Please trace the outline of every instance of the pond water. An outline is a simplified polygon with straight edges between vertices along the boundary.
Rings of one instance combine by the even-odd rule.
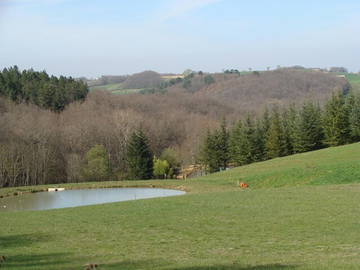
[[[0,212],[7,211],[43,210],[91,205],[116,202],[152,198],[164,197],[182,195],[186,193],[182,191],[166,189],[148,188],[106,188],[102,189],[93,189],[69,190],[54,192],[42,192],[30,194],[24,194],[17,196],[4,198],[0,199]]]

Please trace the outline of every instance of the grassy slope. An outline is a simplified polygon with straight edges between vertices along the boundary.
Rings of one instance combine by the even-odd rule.
[[[349,82],[352,87],[355,91],[360,91],[360,74],[358,73],[336,73],[339,75],[344,75]]]
[[[360,74],[356,74],[352,73],[350,74],[346,74],[346,77],[349,81],[352,86],[355,90],[360,91]]]
[[[329,148],[319,151],[310,152],[271,160],[242,167],[236,168],[222,174],[214,174],[207,177],[209,179],[217,180],[219,183],[224,181],[234,181],[238,179],[250,183],[253,188],[272,187],[297,186],[308,184],[314,185],[327,184],[343,184],[347,183],[360,182],[360,158],[359,154],[360,148],[360,144],[354,144],[335,148]]]
[[[82,269],[82,265],[88,262],[99,262],[103,269],[166,269],[189,270],[222,269],[226,270],[305,269],[357,269],[360,262],[359,254],[360,198],[360,179],[360,143],[268,161],[243,167],[197,179],[184,181],[161,181],[135,182],[140,186],[149,185],[187,188],[189,192],[186,196],[117,203],[49,211],[6,213],[0,213],[0,253],[10,257],[4,269]],[[133,185],[132,182],[91,183],[95,186]],[[252,189],[243,191],[235,186],[240,179],[249,183]],[[19,189],[1,189],[0,194],[12,193]],[[78,185],[65,185],[69,188],[86,187],[88,183]]]
[[[109,84],[105,85],[97,86],[90,87],[90,91],[99,90],[109,91],[113,93],[114,94],[124,94],[137,93],[144,89],[128,89],[123,87],[123,83],[116,83],[114,84]]]
[[[138,93],[143,90],[145,89],[121,89],[112,91],[111,90],[112,94],[133,94]]]
[[[122,83],[114,83],[116,84],[111,84],[96,86],[90,87],[90,90],[103,90],[114,91],[119,90],[123,88]]]

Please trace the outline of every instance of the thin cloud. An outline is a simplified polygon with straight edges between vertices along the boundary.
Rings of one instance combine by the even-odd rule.
[[[193,11],[218,2],[223,1],[221,0],[176,0],[172,2],[172,3],[164,13],[165,14],[161,17],[160,17],[159,21],[162,22],[175,18]]]

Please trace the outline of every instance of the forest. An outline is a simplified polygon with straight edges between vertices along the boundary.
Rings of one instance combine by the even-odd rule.
[[[245,119],[239,120],[231,129],[227,129],[225,119],[219,128],[209,131],[204,142],[200,157],[201,163],[204,164],[209,172],[215,172],[226,169],[229,167],[240,166],[256,162],[289,155],[322,149],[326,147],[337,146],[360,141],[360,95],[351,92],[347,94],[341,92],[333,94],[323,107],[312,101],[308,101],[298,108],[292,106],[285,108],[273,107],[271,111],[266,110],[263,116],[254,120],[249,114]]]
[[[13,66],[15,67],[5,68],[0,74],[0,96],[5,97],[16,103],[21,103],[25,102],[34,104],[44,109],[49,109],[57,112],[61,111],[70,103],[76,101],[81,101],[85,99],[89,91],[87,85],[81,81],[74,80],[72,77],[68,78],[61,76],[58,78],[54,76],[49,76],[45,71],[41,72],[37,72],[30,70],[19,71],[18,66]]]
[[[347,81],[330,74],[286,69],[261,73],[240,74],[231,72],[212,74],[200,72],[189,74],[181,78],[160,81],[158,74],[146,72],[131,76],[106,78],[125,82],[130,87],[142,87],[147,85],[155,90],[136,94],[114,95],[107,91],[88,91],[87,83],[71,78],[50,76],[46,73],[29,70],[20,71],[16,66],[1,71],[0,77],[0,186],[13,186],[85,181],[166,178],[175,177],[183,166],[201,163],[210,172],[276,157],[357,141],[359,137],[359,97],[351,92]],[[339,125],[332,129],[334,123]]]

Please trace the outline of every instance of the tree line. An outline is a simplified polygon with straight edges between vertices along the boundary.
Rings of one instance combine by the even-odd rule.
[[[17,104],[0,97],[0,186],[15,186],[87,181],[137,179],[141,177],[131,171],[127,152],[133,135],[141,130],[146,139],[151,158],[153,175],[157,178],[171,178],[176,175],[183,160],[182,152],[191,153],[185,145],[192,145],[196,149],[192,142],[194,134],[201,131],[207,122],[206,117],[194,114],[189,118],[190,122],[185,124],[186,112],[181,110],[172,103],[178,99],[166,97],[162,95],[149,98],[141,95],[123,97],[115,96],[105,92],[95,92],[90,94],[84,102],[71,103],[60,113],[42,109],[30,103]],[[152,99],[151,104],[156,100],[166,107],[158,106],[153,110],[144,102]],[[190,128],[193,133],[189,135],[189,140],[185,136]],[[168,111],[165,116],[157,111]],[[168,106],[174,108],[174,112],[167,110]],[[197,128],[191,128],[194,123]]]
[[[209,172],[216,172],[225,169],[230,166],[240,166],[256,162],[279,157],[316,150],[332,146],[337,146],[360,141],[360,95],[351,93],[348,94],[341,92],[332,96],[323,107],[313,102],[307,102],[300,108],[293,106],[284,109],[277,106],[273,107],[271,111],[267,110],[262,116],[255,119],[249,115],[244,119],[237,121],[232,128],[227,128],[225,119],[219,128],[208,132],[204,140],[200,156],[200,160],[206,167]]]
[[[263,90],[302,102],[304,97],[292,96],[285,90],[295,88],[297,93],[303,93],[299,88],[306,83],[307,93],[312,96],[312,91],[323,91],[322,96],[313,96],[323,107],[325,96],[325,88],[338,89],[337,81],[321,76],[316,80],[314,73],[310,78],[305,74],[288,72],[240,76],[232,74],[212,75],[215,81],[207,86],[209,91],[177,91],[171,88],[183,83],[178,81],[165,93],[157,93],[150,95],[133,94],[129,95],[114,95],[104,91],[94,91],[86,95],[86,99],[79,99],[66,105],[63,110],[42,105],[27,99],[12,99],[6,94],[0,95],[0,186],[14,186],[104,180],[117,180],[136,179],[146,177],[133,171],[129,156],[129,147],[134,136],[142,132],[148,149],[147,169],[151,178],[173,178],[178,174],[180,167],[196,163],[201,152],[202,138],[206,137],[207,130],[214,132],[219,125],[221,118],[226,116],[229,125],[224,129],[231,135],[235,122],[249,111],[253,113],[248,121],[254,122],[257,140],[262,140],[261,121],[256,120],[261,114],[263,109],[259,102],[262,90],[253,86],[267,84],[273,87]],[[227,102],[229,96],[225,95],[223,100],[211,89],[217,85],[224,90],[235,83],[239,86],[253,89],[245,103],[257,103],[249,110],[243,100],[231,95],[232,103]],[[196,74],[191,80],[191,89],[195,90],[205,84],[207,74]],[[268,155],[268,149],[261,143],[256,143],[258,154],[244,160],[260,160],[265,159],[263,151]],[[267,97],[262,96],[264,104],[274,103],[273,96]],[[281,120],[286,102],[281,102],[278,110]],[[225,154],[224,158],[227,166],[232,163]],[[270,119],[274,111],[270,110],[266,113]],[[270,84],[274,81],[285,81],[281,84]],[[245,152],[246,144],[237,150]],[[73,90],[81,92],[83,85],[78,84],[79,89]],[[242,164],[244,158],[240,157],[237,164]],[[41,72],[33,72],[38,75],[47,76]],[[34,85],[34,92],[41,92]],[[241,121],[246,125],[246,117]],[[64,78],[70,82],[72,78]],[[279,89],[280,93],[271,89]],[[224,147],[231,143],[227,141]],[[4,93],[3,85],[0,90]]]
[[[163,178],[174,178],[179,172],[182,165],[193,164],[197,160],[205,164],[209,172],[215,172],[231,166],[238,166],[277,157],[360,141],[360,96],[350,93],[333,95],[324,106],[308,101],[302,107],[291,106],[286,108],[277,106],[265,111],[261,116],[247,115],[239,121],[239,113],[227,118],[228,125],[224,120],[217,129],[218,121],[202,114],[202,109],[198,116],[195,111],[187,113],[182,103],[179,108],[174,102],[183,96],[176,94],[173,100],[167,96],[162,95],[146,97],[142,95],[115,98],[111,95],[101,92],[91,94],[84,103],[72,103],[61,113],[44,110],[32,104],[15,104],[0,98],[0,186],[18,186],[69,182]],[[169,112],[165,115],[151,110],[141,101],[153,99],[159,103],[156,110]],[[160,103],[173,108],[173,112],[161,107]],[[215,107],[210,103],[203,108]],[[191,101],[198,103],[193,97]],[[227,114],[213,112],[218,115]]]
[[[72,102],[84,100],[88,93],[88,88],[86,84],[80,81],[62,76],[58,77],[48,75],[45,71],[41,72],[35,72],[33,69],[20,71],[17,66],[3,69],[0,73],[0,96],[6,97],[15,102],[20,103],[25,102],[34,104],[42,108],[58,112],[64,110],[65,107]]]
[[[11,137],[5,142],[6,138],[1,138],[0,149],[0,187],[31,185],[70,182],[119,180],[123,179],[134,180],[157,178],[157,179],[174,178],[178,173],[180,169],[180,163],[177,158],[175,153],[172,149],[168,148],[163,151],[159,157],[156,157],[150,146],[149,140],[141,128],[134,128],[129,135],[129,139],[124,148],[120,144],[116,146],[124,150],[123,162],[118,163],[114,167],[114,153],[110,153],[103,144],[95,144],[84,154],[84,158],[74,152],[69,152],[69,149],[63,149],[64,144],[61,137],[57,135],[60,130],[52,126],[53,130],[43,130],[43,132],[39,132],[36,126],[34,132],[27,132],[25,126],[20,130],[16,130],[18,134],[0,134]],[[54,120],[53,115],[49,114],[39,119],[42,123],[42,128],[51,126],[48,121]]]

